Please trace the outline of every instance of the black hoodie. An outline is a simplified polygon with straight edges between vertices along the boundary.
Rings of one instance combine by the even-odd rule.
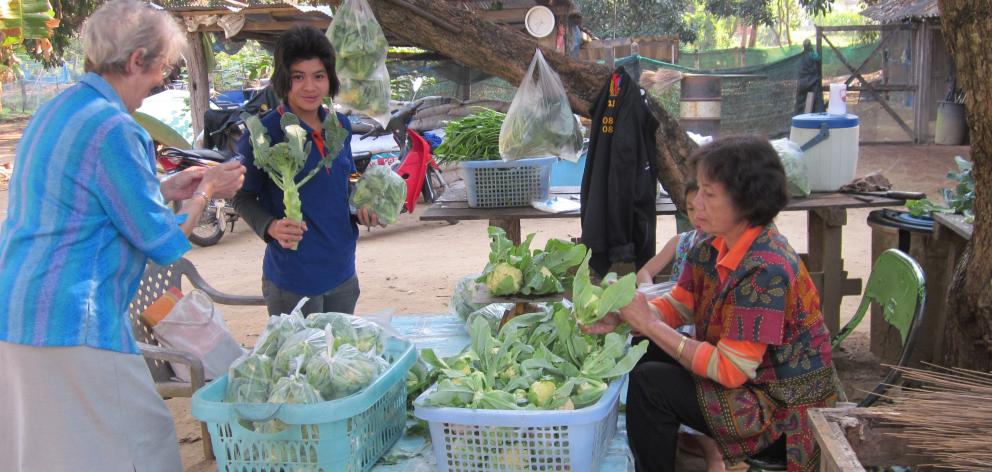
[[[656,199],[656,175],[654,167],[656,158],[655,135],[658,123],[649,110],[643,91],[622,68],[618,68],[600,94],[594,108],[588,156],[583,175],[581,191],[581,210],[582,242],[593,251],[591,269],[604,276],[613,262],[635,262],[638,269],[655,255]]]

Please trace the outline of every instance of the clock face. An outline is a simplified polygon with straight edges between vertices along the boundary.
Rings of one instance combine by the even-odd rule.
[[[553,31],[555,24],[555,18],[553,12],[548,8],[544,6],[533,6],[527,13],[525,17],[525,26],[528,32],[533,36],[539,38],[547,36]]]

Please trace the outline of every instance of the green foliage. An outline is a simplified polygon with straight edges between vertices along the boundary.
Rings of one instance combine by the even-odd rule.
[[[471,342],[467,350],[457,356],[441,359],[430,348],[422,351],[423,360],[432,366],[440,379],[435,390],[427,397],[426,404],[436,406],[513,410],[520,409],[565,410],[587,407],[597,402],[607,390],[607,383],[629,372],[646,351],[648,342],[644,341],[633,347],[628,347],[625,337],[614,332],[606,336],[588,336],[577,329],[572,311],[567,304],[555,303],[546,311],[521,315],[510,320],[495,334],[485,319],[475,319],[469,327]]]
[[[524,242],[516,246],[508,239],[504,230],[497,227],[488,227],[488,233],[491,239],[489,261],[482,273],[476,280],[486,284],[492,295],[499,296],[513,295],[519,293],[523,295],[543,295],[563,292],[566,284],[570,281],[570,271],[580,263],[587,252],[587,248],[583,245],[560,240],[549,240],[544,249],[536,249],[531,252],[530,246],[535,234],[529,234]]]
[[[500,112],[484,108],[477,113],[449,122],[445,128],[445,138],[441,145],[436,149],[434,154],[440,164],[445,164],[464,161],[485,160],[494,160],[499,159],[499,139],[502,125],[506,115]]]
[[[213,78],[213,82],[215,90],[225,90],[241,88],[271,75],[273,63],[272,55],[266,51],[255,41],[247,41],[235,54],[220,52],[214,55],[216,63]]]
[[[620,0],[577,0],[583,16],[583,25],[600,38],[611,38],[656,35],[676,35],[686,42],[693,42],[697,35],[684,20],[683,15],[687,12],[690,2],[683,0],[646,0],[642,1]]]
[[[946,204],[940,205],[928,199],[908,201],[905,205],[912,215],[917,216],[927,215],[934,212],[964,214],[966,222],[973,223],[974,219],[975,182],[972,172],[973,163],[959,156],[955,156],[955,161],[958,167],[958,172],[949,172],[946,177],[957,182],[953,189],[942,188],[940,192]]]
[[[598,286],[590,281],[589,261],[591,257],[591,252],[583,260],[573,280],[573,299],[577,321],[583,325],[590,325],[600,320],[610,312],[615,311],[629,304],[634,298],[636,291],[636,276],[633,272],[618,279],[616,273],[609,273]]]

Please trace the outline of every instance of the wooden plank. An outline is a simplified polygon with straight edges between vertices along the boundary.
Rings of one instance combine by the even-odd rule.
[[[909,30],[914,29],[914,26],[907,24],[883,24],[879,25],[856,25],[834,26],[818,26],[816,27],[818,31],[829,32],[868,32],[881,31],[904,30]]]
[[[877,93],[877,89],[859,73],[854,73],[855,69],[846,59],[837,47],[833,45],[827,36],[822,37],[834,52],[838,58],[859,80],[867,89],[875,93],[879,103],[897,123],[903,130],[908,135],[913,139],[914,133],[898,114],[888,103],[885,98]]]
[[[863,87],[855,85],[848,87],[848,91],[857,91],[859,92],[864,91],[887,92],[918,92],[920,88],[918,85],[912,84],[891,84],[889,85],[884,84],[872,85],[873,91],[867,87]]]
[[[811,409],[808,413],[815,438],[820,448],[821,458],[821,472],[856,472],[865,470],[859,461],[857,455],[848,443],[846,436],[837,423],[828,419],[824,413],[833,409]]]
[[[928,141],[929,135],[929,124],[930,94],[931,83],[930,76],[932,64],[932,51],[930,46],[932,39],[932,30],[926,27],[918,27],[914,33],[916,52],[913,63],[915,76],[914,82],[919,85],[918,91],[913,98],[913,115],[916,143],[922,143]]]
[[[280,32],[285,31],[299,25],[312,26],[321,30],[326,30],[330,23],[330,19],[324,20],[304,20],[282,21],[256,22],[246,22],[241,30],[243,32],[255,32],[276,31]],[[199,26],[196,32],[222,32],[224,29],[217,25],[212,25],[208,26]]]
[[[189,82],[191,117],[194,138],[204,130],[204,116],[209,104],[209,72],[207,68],[206,53],[199,33],[194,32],[187,35],[190,48],[190,56],[186,62],[189,78]]]
[[[842,247],[842,226],[847,223],[846,210],[839,208],[809,210],[807,224],[810,272],[819,272],[823,273],[821,285],[817,287],[821,296],[821,305],[824,321],[830,333],[839,333],[840,323],[840,306],[842,298],[843,276],[843,261],[840,256]]]
[[[866,57],[859,67],[854,72],[855,74],[859,74],[865,65],[869,63],[872,57],[888,42],[892,35],[883,35],[883,39],[879,43]],[[851,91],[851,83],[854,78],[853,73],[845,82],[845,83]]]
[[[950,230],[955,234],[966,240],[971,239],[974,231],[974,226],[971,224],[965,223],[963,215],[940,213],[933,213],[933,218],[938,225],[935,225],[935,230],[939,228],[945,228]]]

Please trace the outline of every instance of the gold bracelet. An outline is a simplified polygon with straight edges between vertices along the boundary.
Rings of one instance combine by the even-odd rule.
[[[682,338],[676,350],[676,360],[677,362],[681,362],[681,360],[682,354],[686,344],[688,338],[684,336],[682,336]]]

